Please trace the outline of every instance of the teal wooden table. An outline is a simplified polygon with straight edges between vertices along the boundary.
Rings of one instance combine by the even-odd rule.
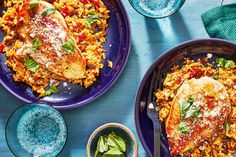
[[[200,15],[207,10],[221,4],[221,0],[186,0],[186,2],[179,12],[168,18],[158,20],[146,18],[135,12],[127,0],[123,0],[124,4],[129,16],[132,29],[132,48],[129,60],[123,73],[119,79],[111,89],[99,99],[92,103],[77,109],[64,111],[62,113],[68,125],[69,135],[65,148],[59,157],[85,157],[86,145],[88,139],[93,130],[104,123],[113,122],[122,123],[130,128],[138,139],[134,123],[134,101],[137,88],[141,79],[148,68],[154,61],[157,58],[168,49],[180,43],[191,39],[208,38],[208,36],[201,21]],[[5,138],[5,126],[8,118],[14,110],[24,104],[13,96],[0,86],[0,157],[13,157],[13,156],[7,146]],[[139,140],[139,156],[143,157],[147,156]],[[234,1],[232,0],[225,0],[226,4]]]

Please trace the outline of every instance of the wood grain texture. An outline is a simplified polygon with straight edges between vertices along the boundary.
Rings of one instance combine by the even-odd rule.
[[[116,122],[124,124],[133,131],[137,139],[138,139],[134,124],[134,102],[136,91],[140,81],[148,67],[153,63],[155,59],[168,49],[184,41],[192,39],[203,38],[209,38],[203,26],[200,15],[207,10],[221,4],[221,0],[186,0],[186,2],[179,12],[168,18],[158,20],[146,18],[136,12],[131,6],[127,0],[123,0],[125,6],[127,10],[131,23],[133,40],[131,53],[126,67],[123,73],[119,79],[109,91],[96,101],[90,104],[74,110],[62,111],[68,125],[69,138],[63,151],[58,157],[85,157],[86,147],[87,140],[94,129],[103,124],[109,122]],[[7,119],[16,108],[20,107],[23,103],[15,98],[0,86],[0,157],[13,157],[13,156],[7,146],[5,139],[5,127]],[[139,156],[143,157],[147,156],[140,142],[139,143]],[[227,0],[225,3],[233,2],[233,0]]]

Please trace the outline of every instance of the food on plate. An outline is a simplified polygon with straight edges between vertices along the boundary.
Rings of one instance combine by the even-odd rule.
[[[27,83],[32,89],[32,90],[42,96],[48,95],[59,91],[57,88],[61,81],[65,81],[82,85],[87,88],[95,82],[100,70],[104,66],[101,60],[105,59],[105,51],[102,45],[106,41],[105,37],[106,33],[106,29],[108,26],[107,21],[109,17],[109,11],[101,0],[81,1],[73,0],[69,1],[65,0],[57,0],[39,1],[35,0],[31,1],[25,0],[10,0],[3,2],[7,10],[0,19],[0,25],[5,34],[4,39],[0,47],[0,51],[6,52],[6,65],[14,71],[13,77],[15,81]]]
[[[182,66],[174,66],[171,72],[167,74],[163,84],[163,89],[158,89],[155,94],[157,99],[157,102],[160,107],[159,113],[160,119],[165,122],[165,126],[171,153],[172,156],[189,156],[193,157],[208,156],[218,157],[219,156],[233,156],[236,148],[236,72],[234,60],[228,60],[224,58],[216,58],[214,62],[218,65],[215,67],[207,58],[203,58],[196,61],[187,59]]]
[[[108,157],[112,156],[121,157],[125,157],[126,151],[126,144],[123,138],[113,132],[107,135],[104,135],[100,136],[98,141],[94,157]]]

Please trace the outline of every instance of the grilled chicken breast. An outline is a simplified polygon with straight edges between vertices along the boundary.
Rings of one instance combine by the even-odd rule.
[[[222,127],[224,122],[231,110],[231,108],[229,96],[224,85],[217,81],[211,78],[207,77],[203,77],[198,79],[193,78],[193,79],[186,81],[182,84],[173,100],[173,103],[168,117],[166,123],[166,131],[171,152],[171,155],[174,156],[179,154],[183,154],[185,151],[190,150],[200,145],[202,142],[207,140],[212,137],[212,135],[218,131],[219,127]]]
[[[24,47],[22,50],[26,52],[34,61],[43,66],[48,70],[66,79],[74,80],[77,79],[84,78],[84,75],[86,66],[86,62],[77,46],[74,38],[67,27],[66,23],[63,16],[57,11],[55,9],[51,4],[44,1],[35,1],[33,2],[27,2],[23,4],[19,10],[18,16],[18,20],[17,31],[21,39],[24,43]]]

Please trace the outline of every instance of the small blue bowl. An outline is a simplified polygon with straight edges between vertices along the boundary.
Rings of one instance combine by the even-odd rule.
[[[116,123],[108,123],[106,124],[101,126],[94,131],[91,135],[87,143],[86,152],[86,157],[94,157],[94,156],[96,149],[97,144],[99,137],[103,135],[107,135],[113,132],[124,139],[126,143],[127,151],[127,157],[138,157],[138,146],[137,141],[134,135],[126,126]]]
[[[35,156],[46,157],[54,157],[58,155],[63,149],[67,139],[67,129],[66,124],[63,118],[59,112],[53,108],[47,105],[43,104],[30,104],[21,107],[14,111],[10,117],[7,123],[5,133],[8,146],[13,154],[18,157],[31,157]]]
[[[142,15],[147,16],[145,17],[156,18],[162,18],[167,17],[173,14],[179,10],[185,2],[185,0],[167,0],[164,2],[165,1],[149,0],[129,0],[130,3],[135,10]]]

